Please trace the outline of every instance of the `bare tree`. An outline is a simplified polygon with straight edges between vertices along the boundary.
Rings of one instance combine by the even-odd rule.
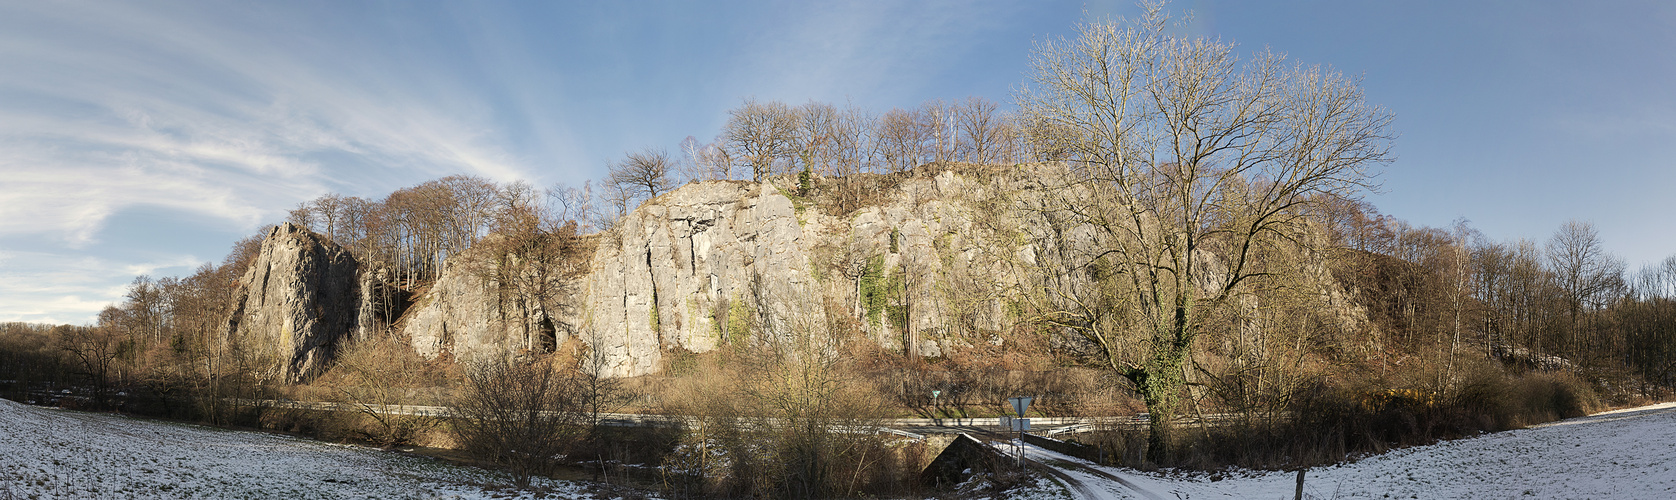
[[[1064,168],[1043,184],[1049,194],[1039,212],[1066,230],[1039,235],[1044,247],[1061,251],[1057,279],[1044,286],[1052,323],[1085,339],[1101,354],[1100,362],[1130,381],[1149,409],[1151,423],[1150,456],[1167,457],[1170,427],[1184,386],[1183,367],[1209,314],[1228,307],[1244,284],[1270,274],[1253,259],[1267,245],[1300,245],[1306,209],[1317,193],[1351,193],[1368,185],[1371,165],[1389,161],[1388,111],[1366,104],[1355,81],[1321,67],[1289,67],[1279,55],[1264,52],[1242,62],[1229,42],[1171,36],[1162,6],[1152,3],[1141,20],[1080,23],[1077,39],[1040,41],[1033,52],[1030,82],[1016,97],[1024,120],[1063,147]]]
[[[432,416],[416,414],[410,406],[436,404],[423,389],[434,385],[436,377],[406,342],[392,335],[352,339],[340,348],[333,372],[328,374],[326,382],[359,413],[371,421],[371,425],[360,430],[362,437],[373,443],[387,448],[410,443],[423,432],[436,426],[440,422]]]
[[[445,208],[446,228],[445,233],[447,254],[452,255],[465,250],[489,232],[497,211],[501,209],[501,187],[482,177],[456,175],[443,178],[436,181],[450,193],[448,200],[452,203]]]
[[[121,352],[129,345],[111,321],[121,311],[109,306],[100,316],[101,324],[95,327],[62,325],[53,328],[49,333],[59,348],[70,356],[80,371],[93,385],[94,406],[104,407]]]
[[[920,110],[906,110],[895,108],[884,114],[879,120],[876,136],[879,151],[887,169],[891,173],[907,171],[932,159],[932,149],[927,140],[933,131],[930,122]]]
[[[1005,147],[1010,131],[1005,115],[998,112],[998,103],[974,96],[968,98],[966,102],[954,109],[955,121],[960,134],[957,150],[963,161],[982,164],[1000,163],[1004,157]]]
[[[933,99],[922,104],[919,111],[922,122],[921,127],[925,136],[926,147],[931,161],[942,162],[952,161],[956,158],[959,132],[956,121],[957,107],[938,99]]]
[[[635,198],[634,194],[623,186],[613,183],[602,183],[596,196],[598,201],[595,209],[591,211],[589,224],[598,230],[611,230],[616,228],[619,220],[626,216],[634,207]]]
[[[759,341],[742,347],[734,405],[746,430],[727,442],[733,462],[733,475],[747,493],[776,498],[850,498],[862,495],[868,473],[883,465],[886,457],[879,452],[881,439],[870,431],[867,420],[882,413],[882,401],[849,371],[838,337],[823,326],[796,318],[780,318],[758,301],[754,321],[760,332]]]
[[[167,296],[162,285],[173,278],[154,280],[149,275],[139,275],[132,281],[125,296],[126,301],[122,308],[126,311],[124,325],[137,344],[147,345],[160,342],[163,338],[168,316]]]
[[[839,112],[834,120],[831,147],[833,152],[832,169],[830,173],[836,177],[833,191],[838,214],[848,213],[858,207],[860,199],[866,189],[856,176],[872,167],[877,150],[874,138],[876,120],[862,109],[851,106]]]
[[[646,148],[640,151],[627,154],[624,160],[612,163],[609,169],[609,180],[637,198],[649,200],[671,189],[672,185],[671,174],[672,162],[667,152],[660,148]]]
[[[695,137],[689,136],[680,143],[681,164],[682,176],[689,182],[695,182],[725,179],[729,178],[731,166],[729,160],[721,147],[717,145],[720,140],[709,143],[700,143]]]
[[[836,147],[839,119],[839,112],[833,105],[811,101],[795,109],[796,128],[794,141],[799,170],[821,175],[831,175],[837,155]]]
[[[468,369],[464,390],[453,406],[454,430],[465,450],[481,459],[505,467],[512,475],[516,486],[527,489],[533,476],[546,473],[553,466],[555,457],[573,445],[576,437],[584,429],[576,385],[546,358],[529,361],[514,361],[496,356],[486,358]]]
[[[1546,248],[1549,267],[1564,295],[1565,313],[1569,323],[1569,347],[1575,350],[1584,345],[1589,327],[1586,320],[1589,312],[1602,308],[1618,296],[1625,287],[1623,278],[1625,263],[1607,254],[1592,223],[1573,220],[1564,223],[1548,243]]]
[[[776,101],[761,103],[753,99],[748,99],[741,106],[729,111],[730,119],[724,127],[723,135],[731,158],[750,169],[753,181],[760,182],[777,172],[776,168],[792,155],[797,126],[796,114],[783,103]]]
[[[579,361],[575,382],[586,428],[586,436],[598,462],[597,478],[603,477],[609,480],[610,475],[606,469],[606,451],[612,440],[607,436],[604,421],[607,414],[617,412],[634,402],[641,395],[621,380],[609,375],[612,359],[604,348],[607,339],[596,329],[590,328]]]
[[[577,187],[557,184],[547,189],[548,206],[554,219],[563,222],[574,221],[581,225],[591,227],[592,214],[598,210],[597,203],[591,181],[585,181],[582,186]]]
[[[848,176],[865,171],[872,165],[876,151],[874,137],[876,126],[876,119],[864,110],[851,105],[845,108],[837,114],[833,129],[834,170],[833,174],[839,176]]]
[[[560,332],[560,309],[569,306],[559,300],[571,286],[570,280],[583,266],[586,254],[578,243],[576,222],[552,218],[552,212],[542,205],[543,196],[522,181],[507,185],[501,192],[501,208],[493,221],[496,238],[486,239],[480,247],[482,259],[469,261],[467,266],[486,280],[498,286],[499,309],[504,317],[519,318],[514,323],[520,331],[507,331],[522,339],[521,345],[507,346],[531,352],[552,352],[558,344]]]

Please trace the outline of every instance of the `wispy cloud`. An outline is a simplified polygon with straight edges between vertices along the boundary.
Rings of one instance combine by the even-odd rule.
[[[981,43],[984,37],[1027,6],[1007,3],[893,2],[857,2],[799,5],[782,17],[788,21],[770,25],[746,46],[756,49],[745,54],[741,76],[757,80],[743,86],[774,90],[781,97],[808,96],[832,100],[853,95],[891,100],[922,93],[951,69],[957,59]]]
[[[135,264],[89,256],[39,252],[0,252],[0,298],[4,298],[5,306],[0,309],[0,321],[21,321],[51,323],[88,323],[99,310],[120,301],[134,276],[166,270],[183,271],[204,263],[193,256],[182,255],[158,261]]]
[[[473,94],[430,92],[447,88],[447,71],[424,71],[426,63],[376,44],[344,37],[354,31],[309,32],[318,22],[305,4],[241,5],[89,3],[71,2],[0,4],[0,90],[0,251],[12,250],[0,264],[0,318],[63,322],[87,318],[120,295],[122,285],[135,274],[189,266],[197,257],[179,256],[163,261],[94,248],[121,248],[121,242],[103,242],[110,217],[134,207],[151,206],[217,219],[245,229],[279,219],[296,202],[330,190],[372,196],[431,177],[465,172],[503,181],[531,178],[531,171],[505,145]],[[17,249],[42,245],[57,245],[54,253],[19,253]]]

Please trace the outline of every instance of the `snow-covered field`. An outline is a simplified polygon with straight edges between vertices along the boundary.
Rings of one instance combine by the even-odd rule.
[[[421,457],[276,435],[34,407],[0,399],[0,499],[17,498],[536,498],[497,489],[506,480],[492,473]],[[1399,450],[1347,464],[1310,469],[1305,476],[1309,498],[1676,498],[1676,404],[1669,403],[1582,417],[1530,428]],[[1059,477],[1039,481],[1034,491],[1016,491],[1017,496],[1034,498],[1251,499],[1292,499],[1295,473],[1259,473],[1214,481],[1100,466],[1033,447],[1026,449],[1032,459],[1056,466]],[[547,498],[596,498],[587,484],[546,480]]]
[[[1305,494],[1316,499],[1379,498],[1583,498],[1662,499],[1676,496],[1676,403],[1667,403],[1564,420],[1529,428],[1399,450],[1350,463],[1307,470]],[[1081,484],[1081,488],[1071,485],[1035,492],[1040,497],[1177,499],[1293,499],[1296,473],[1266,473],[1211,481],[1137,472],[1129,469],[1102,467],[1031,446],[1026,453],[1037,461],[1056,465],[1066,476]]]
[[[0,399],[0,498],[98,499],[201,498],[261,499],[360,498],[476,499],[501,498],[595,498],[586,484],[558,481],[537,482],[552,491],[541,496],[499,490],[507,480],[490,472],[422,457],[276,435],[36,407]]]

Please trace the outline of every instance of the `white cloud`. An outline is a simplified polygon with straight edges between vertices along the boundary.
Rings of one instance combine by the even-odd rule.
[[[126,292],[126,286],[135,274],[130,271],[144,268],[153,271],[175,265],[189,264],[190,257],[138,267],[111,260],[92,257],[38,252],[5,252],[0,274],[0,322],[19,321],[50,323],[91,323],[102,308],[120,301]],[[117,276],[125,277],[120,279],[110,279]]]
[[[249,228],[278,219],[297,202],[331,190],[352,189],[346,194],[376,196],[429,178],[458,173],[478,174],[500,181],[531,179],[531,171],[508,148],[484,112],[481,95],[451,92],[448,72],[425,67],[424,54],[390,53],[401,45],[379,45],[353,31],[312,30],[320,21],[302,5],[238,6],[178,4],[95,4],[72,2],[0,4],[0,91],[0,251],[6,251],[0,282],[0,320],[82,321],[116,298],[133,275],[194,266],[201,260],[184,252],[170,258],[110,253],[125,242],[103,242],[110,217],[137,207],[159,207]]]

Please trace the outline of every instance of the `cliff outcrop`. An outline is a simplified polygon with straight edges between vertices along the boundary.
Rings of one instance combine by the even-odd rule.
[[[602,237],[576,301],[583,316],[574,320],[609,357],[611,375],[630,376],[657,372],[663,352],[673,347],[701,353],[752,335],[831,335],[834,324],[856,326],[884,348],[918,356],[939,356],[963,344],[998,341],[994,334],[1012,324],[1005,307],[1029,278],[1031,247],[1009,197],[1029,181],[1018,174],[1001,168],[971,168],[964,174],[946,170],[875,177],[862,194],[878,203],[841,214],[822,211],[826,200],[802,197],[774,182],[714,181],[690,184],[651,201],[619,221],[615,231]]]
[[[648,201],[599,234],[546,240],[495,234],[447,260],[437,280],[413,297],[378,278],[377,264],[359,264],[338,246],[289,223],[274,229],[241,286],[244,293],[229,331],[265,341],[284,362],[286,379],[304,379],[321,370],[336,341],[353,330],[368,334],[389,323],[425,358],[451,357],[460,360],[546,351],[574,342],[602,355],[601,375],[636,376],[659,372],[672,349],[699,352],[762,340],[757,336],[848,335],[856,331],[884,349],[910,356],[939,357],[968,346],[1002,345],[1047,290],[1090,279],[1074,262],[1089,263],[1098,233],[1060,219],[1046,206],[1042,167],[933,165],[894,175],[864,174],[799,194],[790,176],[762,182],[716,181],[692,183]],[[1354,330],[1363,321],[1322,266],[1306,263],[1304,279],[1313,282],[1343,329]],[[1217,257],[1205,254],[1204,265],[1215,270]]]
[[[561,337],[569,338],[572,328],[558,312],[567,310],[571,280],[561,268],[564,263],[532,259],[508,250],[505,239],[498,235],[491,235],[472,249],[449,259],[441,274],[428,291],[417,298],[409,313],[396,325],[421,356],[430,359],[446,354],[467,362],[487,356],[511,356],[523,351],[552,351]]]
[[[339,245],[296,225],[285,223],[271,229],[258,254],[238,284],[232,316],[228,325],[229,336],[240,341],[258,356],[262,364],[275,367],[275,372],[266,375],[282,381],[295,382],[311,378],[325,369],[339,341],[358,326],[361,297],[357,261]]]

